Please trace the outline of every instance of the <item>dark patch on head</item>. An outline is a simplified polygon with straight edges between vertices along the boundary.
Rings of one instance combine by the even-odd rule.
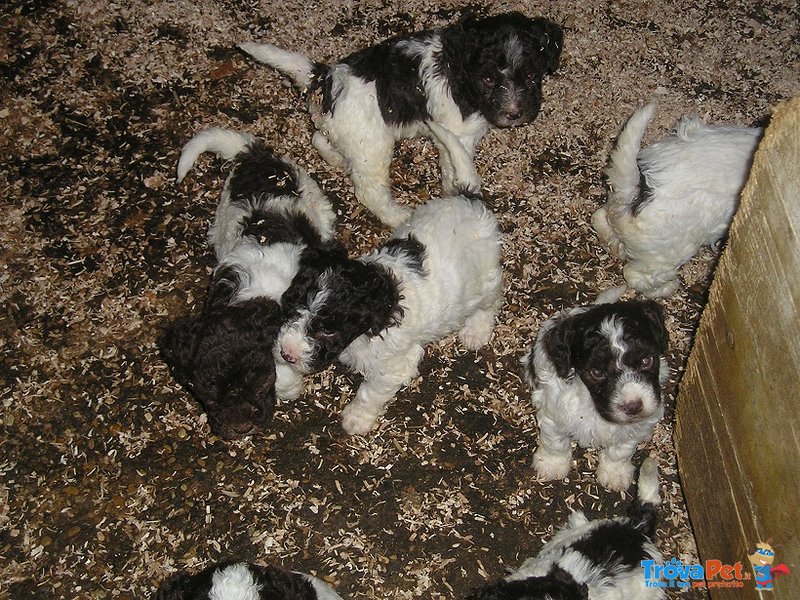
[[[208,416],[212,430],[222,437],[235,438],[250,434],[254,429],[265,426],[272,417],[275,403],[275,369],[272,350],[282,319],[280,307],[276,302],[262,297],[235,304],[230,304],[240,284],[238,272],[230,267],[223,267],[216,270],[202,314],[196,316],[180,318],[170,324],[158,342],[161,353],[177,381],[189,389],[202,405]]]
[[[649,540],[645,534],[629,524],[617,521],[608,521],[601,524],[594,529],[584,538],[572,544],[572,548],[587,557],[592,564],[600,568],[604,574],[610,576],[620,572],[620,566],[627,570],[633,569],[640,566],[642,560],[646,560],[651,557],[644,547]]]
[[[467,596],[467,600],[588,600],[588,587],[584,584],[580,584],[566,571],[554,564],[548,574],[543,576],[510,581],[504,580],[493,583],[474,591]]]
[[[298,184],[296,174],[293,167],[276,156],[263,142],[257,140],[248,145],[246,150],[237,155],[230,182],[231,202],[248,203],[255,198],[266,196],[298,196]]]
[[[407,266],[411,269],[419,274],[424,273],[424,262],[426,255],[426,246],[411,234],[404,238],[393,238],[384,243],[381,248],[381,251],[393,257],[405,259]]]

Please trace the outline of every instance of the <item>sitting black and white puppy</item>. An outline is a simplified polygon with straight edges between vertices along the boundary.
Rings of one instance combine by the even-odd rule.
[[[215,564],[193,575],[183,571],[174,574],[160,585],[153,600],[341,600],[340,596],[328,584],[317,578],[310,575],[289,571],[273,566],[263,566],[250,563],[229,561]]]
[[[284,295],[284,303],[289,315],[279,334],[276,362],[292,366],[299,381],[303,374],[320,371],[336,359],[365,376],[355,396],[342,413],[342,426],[349,434],[364,434],[370,431],[398,390],[415,376],[426,345],[457,331],[466,348],[478,349],[490,341],[497,312],[502,302],[501,238],[496,220],[480,199],[462,196],[433,200],[417,207],[410,218],[379,248],[363,258],[341,260],[309,278],[298,276]]]
[[[663,588],[647,587],[642,561],[651,560],[660,564],[663,558],[653,542],[660,498],[657,467],[653,458],[646,458],[640,469],[637,496],[627,516],[589,521],[582,512],[574,512],[565,528],[559,531],[542,549],[536,557],[529,558],[513,573],[503,580],[489,584],[471,593],[467,600],[660,600],[666,596]]]
[[[738,205],[740,193],[747,179],[755,150],[763,133],[762,129],[737,126],[707,126],[697,117],[683,117],[673,133],[642,149],[642,139],[656,109],[656,102],[651,102],[634,113],[621,132],[607,170],[610,186],[608,202],[592,216],[592,226],[612,253],[626,262],[623,273],[629,287],[649,297],[667,297],[679,289],[677,269],[695,255],[703,245],[716,245],[726,234]]]
[[[564,479],[572,467],[572,442],[576,441],[581,447],[600,449],[597,477],[600,484],[610,490],[626,490],[633,481],[634,470],[631,459],[639,443],[649,440],[655,426],[663,415],[661,388],[669,375],[664,355],[667,349],[668,337],[661,308],[655,301],[615,301],[573,308],[559,313],[543,323],[528,353],[522,360],[527,380],[533,388],[532,399],[539,428],[539,444],[533,456],[533,465],[540,480]]]
[[[211,151],[233,162],[232,170],[226,181],[209,236],[219,262],[213,272],[206,302],[200,315],[181,318],[171,323],[159,341],[161,353],[178,381],[195,395],[207,412],[212,430],[223,437],[232,438],[247,435],[270,420],[274,410],[276,390],[279,397],[296,397],[301,390],[285,386],[296,384],[295,378],[276,373],[273,348],[283,317],[279,301],[300,267],[301,257],[320,252],[326,255],[344,251],[334,238],[335,215],[329,202],[317,185],[304,171],[287,159],[278,158],[260,141],[238,132],[214,128],[199,133],[184,146],[178,166],[178,181],[182,180],[201,153]]]
[[[322,100],[309,107],[316,129],[312,142],[325,160],[335,167],[350,171],[357,199],[387,225],[395,227],[409,216],[409,208],[397,205],[391,196],[389,172],[395,141],[408,137],[432,136],[439,149],[444,196],[454,195],[465,189],[480,190],[480,179],[469,179],[452,161],[450,144],[431,132],[428,123],[433,122],[452,132],[473,161],[476,145],[491,127],[508,127],[533,122],[542,103],[542,78],[557,68],[562,48],[563,33],[559,26],[543,18],[531,19],[515,12],[480,19],[470,18],[451,26],[392,38],[346,57],[332,66],[316,63],[304,55],[267,44],[248,42],[239,45],[246,53],[290,76],[301,90],[322,90]]]

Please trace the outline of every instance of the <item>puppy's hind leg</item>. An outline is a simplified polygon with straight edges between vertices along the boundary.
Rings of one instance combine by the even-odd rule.
[[[630,288],[638,291],[649,298],[664,298],[670,296],[679,290],[680,286],[678,281],[676,268],[661,264],[657,265],[652,265],[639,261],[632,261],[625,264],[623,271],[624,278]]]
[[[465,347],[470,350],[477,350],[490,342],[495,325],[495,319],[502,303],[502,276],[498,277],[499,285],[494,294],[494,299],[491,303],[488,308],[481,307],[468,317],[458,335]]]
[[[312,144],[326,162],[334,168],[343,171],[347,171],[348,167],[348,161],[331,143],[325,135],[321,131],[316,131],[313,135],[312,140]]]
[[[397,227],[408,219],[411,213],[411,208],[397,205],[392,196],[390,188],[390,176],[389,171],[391,163],[393,143],[387,147],[372,148],[370,153],[362,149],[357,156],[352,157],[350,164],[351,175],[353,182],[357,199],[385,224],[391,227]]]

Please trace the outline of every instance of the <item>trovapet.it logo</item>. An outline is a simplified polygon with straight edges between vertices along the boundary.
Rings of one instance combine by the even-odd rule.
[[[719,560],[708,560],[703,563],[685,564],[676,558],[672,559],[661,565],[652,560],[640,561],[644,570],[645,586],[651,588],[744,588],[745,582],[752,579],[752,575],[745,570],[741,562],[733,564],[726,564]]]

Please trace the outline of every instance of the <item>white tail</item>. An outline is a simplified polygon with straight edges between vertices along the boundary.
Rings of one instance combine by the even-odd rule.
[[[236,131],[219,128],[210,128],[197,134],[183,146],[177,169],[177,182],[180,183],[191,169],[199,156],[205,152],[210,151],[227,160],[231,160],[239,153],[246,149],[247,145],[256,140],[252,135]]]
[[[632,204],[638,196],[640,176],[637,160],[643,137],[657,107],[657,101],[651,101],[650,103],[634,112],[625,125],[618,138],[616,147],[611,154],[609,165],[606,171],[611,188],[609,202],[627,205]]]
[[[307,57],[299,53],[285,50],[270,44],[260,44],[252,42],[244,42],[239,44],[239,48],[260,62],[266,64],[291,77],[297,86],[304,90],[309,87],[313,79],[315,64]]]

